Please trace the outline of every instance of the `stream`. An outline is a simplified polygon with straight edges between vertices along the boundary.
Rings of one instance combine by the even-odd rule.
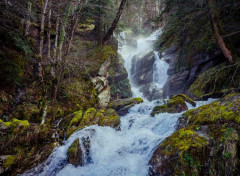
[[[137,40],[137,48],[130,48],[122,42],[122,46],[119,52],[123,57],[125,61],[125,66],[128,72],[134,98],[135,97],[141,97],[145,100],[144,103],[136,105],[130,109],[128,114],[121,117],[121,121],[120,130],[116,130],[110,127],[90,126],[74,133],[65,141],[64,145],[57,147],[47,160],[47,161],[34,169],[22,175],[25,176],[35,175],[44,176],[125,176],[147,176],[149,168],[148,163],[151,158],[154,151],[157,147],[164,139],[172,134],[175,130],[178,118],[183,114],[181,113],[176,114],[164,113],[159,114],[154,117],[149,116],[153,108],[157,105],[163,104],[163,100],[157,100],[150,102],[144,99],[141,92],[132,83],[130,72],[131,66],[131,58],[140,52],[152,49],[152,44],[151,40],[155,40],[161,31],[157,31],[147,38],[141,38]],[[76,167],[68,163],[66,154],[68,149],[77,138],[78,138],[82,144],[86,139],[90,139],[90,154],[84,153],[84,161],[85,165]],[[157,52],[155,52],[155,58],[153,74],[153,83],[155,83],[157,87],[162,88],[168,77],[167,73],[168,65],[167,63],[159,58]],[[211,98],[209,101],[201,102],[202,101],[197,102],[197,107],[214,101]],[[189,109],[194,108],[190,104],[186,103]],[[124,34],[122,34],[122,39],[124,42]]]

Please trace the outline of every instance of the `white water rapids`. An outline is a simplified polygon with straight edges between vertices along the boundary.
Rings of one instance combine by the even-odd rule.
[[[159,114],[154,117],[149,116],[152,110],[156,105],[163,103],[160,100],[151,102],[145,101],[144,103],[136,105],[129,110],[129,113],[121,118],[120,130],[116,130],[110,127],[90,126],[80,131],[78,131],[71,135],[70,138],[65,141],[64,145],[57,147],[45,163],[24,175],[27,176],[33,175],[46,176],[125,176],[147,176],[149,168],[148,163],[155,149],[163,140],[174,132],[178,118],[181,117],[182,113],[174,114],[165,113]],[[89,138],[90,140],[90,156],[85,158],[85,165],[76,167],[67,163],[67,150],[78,137],[81,143],[82,143],[84,139]],[[154,79],[160,88],[167,79],[160,76],[166,74],[167,69],[162,69],[160,74],[155,72]],[[125,64],[129,72],[129,61],[131,56],[127,53],[121,53],[125,59]],[[166,66],[164,61],[156,63],[156,71],[158,67],[163,68],[167,67]],[[206,102],[197,102],[197,107],[203,104],[211,103],[212,99]],[[136,50],[140,50],[145,47],[151,47],[145,45],[142,43]],[[138,89],[133,89],[135,95],[139,95]],[[144,38],[137,42],[147,42]],[[122,52],[127,52],[127,49],[123,49]],[[189,109],[194,107],[188,104]],[[132,57],[134,52],[138,53],[135,51],[130,53]]]

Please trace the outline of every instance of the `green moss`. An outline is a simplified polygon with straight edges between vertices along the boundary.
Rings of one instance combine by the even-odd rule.
[[[163,151],[162,152],[167,155],[171,155],[174,153],[179,153],[182,158],[183,151],[184,152],[185,152],[189,150],[189,148],[203,149],[202,148],[203,146],[208,144],[207,140],[204,138],[197,135],[197,133],[190,129],[182,129],[176,132],[164,141],[161,146],[162,146]]]
[[[194,106],[196,106],[196,103],[193,101],[195,100],[193,100],[186,95],[184,94],[177,94],[179,95],[175,95],[170,98],[171,99],[175,99],[173,98],[179,97],[183,98],[185,102],[187,102]]]
[[[4,122],[4,126],[6,127],[10,127],[11,123],[12,122]]]
[[[221,65],[211,68],[205,72],[201,73],[191,86],[189,90],[189,92],[195,96],[195,97],[200,98],[207,96],[209,97],[210,96],[216,94],[225,94],[227,91],[228,93],[233,89],[237,89],[240,82],[240,72],[238,68],[238,64],[230,66],[228,66],[225,64],[221,64]]]
[[[104,111],[99,112],[102,114],[99,117],[98,124],[99,126],[103,126],[118,127],[120,124],[120,117],[114,109],[107,109]]]
[[[78,164],[79,160],[80,159],[78,155],[79,155],[79,146],[80,148],[79,143],[79,139],[76,139],[73,143],[69,148],[67,152],[68,159],[69,163],[76,165]]]
[[[3,121],[4,120],[0,119],[0,123],[3,123]]]
[[[190,110],[183,114],[183,116],[187,118],[189,124],[195,124],[200,125],[209,124],[213,124],[219,122],[225,122],[229,121],[230,122],[234,122],[240,124],[240,119],[239,121],[240,114],[239,109],[240,111],[240,102],[238,99],[234,99],[236,100],[232,102],[220,102],[216,101],[210,104],[199,107],[200,108]],[[238,95],[233,95],[236,96],[240,96]]]
[[[8,168],[12,166],[15,162],[16,158],[14,157],[16,156],[10,155],[8,156],[6,156],[8,157],[4,160],[3,165],[4,168]]]
[[[83,113],[81,109],[80,111],[75,112],[74,115],[74,116],[69,125],[70,126],[78,126],[82,118]]]
[[[187,106],[183,98],[182,97],[177,95],[178,96],[175,96],[171,97],[169,101],[168,100],[167,104],[159,106],[154,107],[152,112],[151,115],[151,116],[155,116],[156,114],[163,113],[167,113],[165,112],[172,113],[177,113],[181,112],[185,110],[187,110]]]
[[[86,126],[88,126],[92,124],[96,124],[96,119],[94,118],[97,111],[95,108],[91,108],[87,109],[87,111],[85,111],[82,119],[80,123],[80,125],[81,127]]]

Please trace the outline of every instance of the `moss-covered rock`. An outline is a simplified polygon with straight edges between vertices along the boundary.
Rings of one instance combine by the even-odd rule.
[[[171,97],[171,99],[173,99],[177,97],[180,97],[184,99],[184,101],[190,104],[195,107],[196,105],[196,104],[193,99],[192,99],[186,95],[184,94],[178,94]]]
[[[67,152],[68,162],[73,165],[77,165],[75,166],[82,164],[80,163],[81,161],[81,157],[82,153],[79,143],[79,139],[76,139],[73,143],[69,148]]]
[[[107,109],[104,111],[100,111],[96,114],[100,113],[99,112],[103,114],[101,115],[100,116],[98,121],[98,125],[101,126],[109,126],[115,128],[119,126],[120,124],[120,117],[114,109]]]
[[[186,96],[182,94],[178,95],[176,95],[170,98],[168,102],[167,103],[167,104],[162,105],[154,107],[152,112],[151,115],[151,116],[155,116],[156,114],[163,113],[179,113],[188,109],[186,104],[185,102],[185,98],[188,101],[193,103],[194,102],[189,100],[192,100]]]
[[[122,99],[116,100],[112,102],[110,102],[108,107],[116,110],[119,115],[122,116],[126,114],[127,112],[128,114],[128,110],[135,105],[138,104],[142,103],[144,101],[140,98],[129,98],[125,99]]]
[[[200,74],[196,80],[193,83],[189,89],[189,92],[196,98],[201,99],[207,97],[215,97],[220,95],[221,96],[231,92],[231,90],[236,89],[238,89],[238,86],[240,82],[240,71],[238,68],[238,64],[232,65],[233,66],[228,66],[225,64],[221,64],[221,65],[211,68],[208,70]]]
[[[207,175],[211,176],[216,175],[238,175],[240,166],[239,159],[240,145],[239,134],[240,130],[239,126],[240,96],[239,92],[234,94],[230,94],[221,99],[210,104],[199,107],[199,108],[190,110],[183,114],[185,125],[181,126],[182,129],[178,130],[169,137],[164,140],[157,149],[149,163],[151,166],[150,173],[153,175],[194,175],[198,176],[203,175]]]

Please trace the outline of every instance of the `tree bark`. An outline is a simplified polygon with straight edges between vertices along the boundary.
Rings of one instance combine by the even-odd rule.
[[[213,10],[213,4],[212,0],[207,0],[207,1],[209,8],[209,13],[211,21],[211,22],[213,29],[215,35],[219,46],[224,55],[229,62],[232,63],[234,62],[233,59],[231,52],[227,47],[224,41],[222,36],[220,34],[217,24],[215,20],[214,14],[212,8]]]
[[[42,63],[43,50],[44,34],[45,18],[46,11],[48,3],[48,0],[45,0],[44,4],[42,6],[41,18],[40,33],[40,38],[39,53],[39,75],[41,78],[42,74],[42,65],[41,61]]]
[[[122,14],[124,8],[124,4],[125,5],[127,0],[122,0],[117,13],[116,17],[113,22],[110,28],[104,37],[103,42],[104,46],[105,45],[108,43],[112,36],[114,31],[116,28],[119,20]]]

